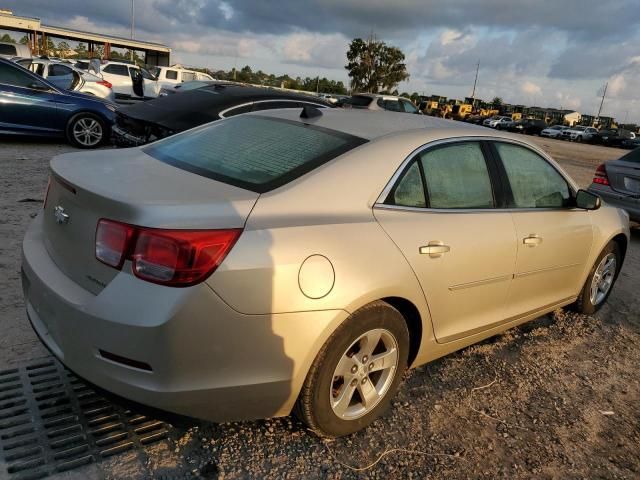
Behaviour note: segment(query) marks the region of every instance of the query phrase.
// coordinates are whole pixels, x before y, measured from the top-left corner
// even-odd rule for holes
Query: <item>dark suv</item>
[[[524,119],[516,122],[514,126],[509,129],[510,131],[520,133],[532,135],[538,135],[548,126],[544,120],[536,119]]]

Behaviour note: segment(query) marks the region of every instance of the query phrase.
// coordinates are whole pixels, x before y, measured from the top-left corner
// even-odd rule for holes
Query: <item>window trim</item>
[[[321,108],[330,108],[325,105],[319,104],[303,99],[265,99],[263,100],[259,100],[247,102],[229,107],[219,112],[218,114],[221,119],[226,118],[225,115],[232,110],[242,107],[250,105],[251,106],[258,103],[277,102],[304,103]],[[303,108],[301,107],[294,106],[290,108]]]
[[[496,182],[495,169],[488,154],[488,149],[485,141],[479,140],[455,140],[444,144],[436,145],[431,148],[422,150],[416,153],[406,165],[403,173],[393,185],[383,203],[387,205],[402,207],[402,205],[397,205],[388,203],[407,171],[410,169],[414,162],[418,163],[423,186],[423,192],[425,196],[425,203],[426,207],[411,207],[426,209],[434,211],[440,211],[447,210],[456,211],[469,210],[473,211],[484,210],[495,210],[500,209],[503,202],[502,194],[503,192],[502,186]],[[485,163],[489,179],[494,206],[490,208],[435,208],[430,206],[430,202],[429,191],[424,170],[423,162],[420,160],[421,154],[436,151],[440,149],[466,143],[471,143],[478,144],[480,151]]]
[[[548,162],[564,179],[574,193],[579,190],[578,186],[563,172],[552,158],[542,150],[525,142],[515,139],[492,136],[477,136],[469,135],[435,140],[422,145],[413,150],[402,162],[385,186],[374,203],[373,208],[396,210],[403,210],[417,212],[446,214],[451,213],[459,213],[463,214],[487,212],[500,213],[505,213],[531,211],[542,212],[542,211],[575,210],[584,211],[575,207],[553,208],[502,208],[498,207],[483,209],[439,209],[416,207],[408,207],[389,204],[384,203],[394,186],[406,169],[418,154],[432,147],[466,141],[487,142],[492,142],[496,141],[513,144],[527,148],[536,153]]]

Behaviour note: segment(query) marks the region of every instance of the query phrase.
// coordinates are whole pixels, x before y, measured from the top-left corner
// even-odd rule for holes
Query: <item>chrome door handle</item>
[[[543,239],[535,234],[531,234],[523,239],[523,244],[528,245],[526,246],[534,247],[542,243]]]
[[[450,251],[450,247],[441,243],[443,242],[429,242],[428,246],[422,246],[418,249],[420,254],[427,254],[433,257],[438,257],[442,254]]]

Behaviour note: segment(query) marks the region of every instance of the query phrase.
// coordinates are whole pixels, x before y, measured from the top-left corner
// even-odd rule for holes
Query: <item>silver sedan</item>
[[[139,148],[61,155],[51,162],[52,173],[44,207],[28,229],[23,244],[23,285],[28,316],[41,341],[69,368],[91,382],[124,397],[170,411],[216,421],[286,416],[293,411],[319,435],[340,436],[365,428],[388,408],[407,368],[418,366],[563,306],[591,314],[605,303],[622,265],[629,238],[628,215],[578,187],[545,153],[519,137],[430,117],[395,113],[306,107],[250,113],[210,123]]]
[[[52,60],[44,58],[28,58],[16,60],[16,63],[47,79],[52,84],[61,89],[75,91],[102,98],[111,102],[115,102],[115,95],[110,83],[95,75],[77,68],[64,62]]]

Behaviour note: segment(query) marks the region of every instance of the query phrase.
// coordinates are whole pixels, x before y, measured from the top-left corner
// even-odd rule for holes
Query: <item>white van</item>
[[[10,59],[16,57],[31,58],[31,52],[29,46],[22,44],[6,42],[0,42],[0,57]]]
[[[171,88],[181,83],[195,80],[212,81],[215,79],[207,74],[183,68],[181,65],[174,65],[170,67],[162,66],[157,66],[150,69],[151,73],[157,77],[161,88]]]

